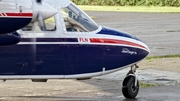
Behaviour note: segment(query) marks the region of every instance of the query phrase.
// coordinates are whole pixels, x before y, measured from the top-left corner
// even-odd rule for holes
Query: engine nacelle
[[[21,41],[21,37],[17,32],[13,32],[13,33],[4,34],[0,34],[0,46],[13,45],[19,43]]]

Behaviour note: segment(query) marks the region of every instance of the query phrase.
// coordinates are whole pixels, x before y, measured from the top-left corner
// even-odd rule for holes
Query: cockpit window
[[[98,25],[87,15],[82,11],[75,6],[74,4],[70,4],[68,7],[61,9],[63,16],[66,28],[67,31],[70,32],[88,32],[93,31],[98,29]]]

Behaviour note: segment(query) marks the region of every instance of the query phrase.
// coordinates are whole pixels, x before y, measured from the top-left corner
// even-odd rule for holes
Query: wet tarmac
[[[122,81],[129,69],[129,68],[119,71],[115,73],[103,76],[93,78],[89,80],[78,81],[76,80],[50,80],[46,83],[34,83],[29,80],[16,80],[3,82],[0,82],[0,101],[180,101],[180,78],[179,71],[167,70],[161,69],[164,68],[172,67],[172,64],[167,64],[163,67],[159,69],[155,69],[159,67],[158,62],[156,65],[151,65],[152,60],[143,60],[149,63],[140,64],[140,69],[138,70],[139,78],[141,87],[138,95],[136,99],[127,99],[123,97],[121,90],[122,85]],[[176,54],[180,54],[180,34],[179,36],[180,28],[180,14],[176,13],[170,13],[172,14],[164,13],[143,13],[109,12],[92,12],[88,11],[87,13],[95,18],[94,20],[100,25],[107,26],[119,29],[133,34],[147,43],[151,50],[151,56],[162,55]],[[163,60],[164,64],[165,62],[171,60]],[[141,68],[141,66],[144,67],[146,68]],[[175,63],[178,64],[178,62]]]
[[[89,80],[84,80],[80,81],[74,80],[50,80],[46,83],[35,83],[26,80],[22,81],[23,80],[17,81],[18,80],[12,81],[0,82],[0,90],[1,88],[0,95],[0,101],[179,101],[180,97],[179,95],[180,93],[180,86],[179,78],[180,76],[176,76],[178,73],[169,72],[165,71],[159,71],[150,69],[142,70],[138,70],[139,77],[140,83],[140,90],[138,96],[134,99],[128,99],[124,98],[121,92],[121,84],[126,72],[128,71],[128,69],[124,69],[124,70],[111,74],[103,76],[93,78]],[[169,76],[166,74],[170,73],[168,74],[175,74]]]

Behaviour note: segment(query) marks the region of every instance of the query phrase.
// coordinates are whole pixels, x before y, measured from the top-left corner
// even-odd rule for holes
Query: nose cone
[[[138,55],[138,60],[141,60],[148,56],[149,52],[150,54],[150,49],[149,48],[146,44],[141,41],[139,41],[137,45],[138,49],[137,47]]]
[[[117,54],[117,57],[115,55],[115,60],[111,59],[112,60],[108,60],[115,64],[113,61],[116,61],[117,59],[118,63],[117,61],[117,67],[119,66],[119,67],[127,65],[138,62],[139,61],[145,58],[150,52],[150,50],[148,46],[143,42],[133,35],[130,34],[122,31],[106,27],[102,27],[102,30],[96,34],[109,35],[111,36],[111,39],[103,41],[103,42],[107,44],[111,43],[113,45],[117,45],[119,47],[120,53]],[[112,53],[117,51],[119,49],[117,49],[112,52]],[[118,60],[119,58],[119,61],[118,61],[117,58]],[[114,54],[116,54],[115,52]],[[108,37],[109,39],[109,36]],[[113,39],[114,38],[116,39]]]
[[[41,11],[42,9],[43,14],[43,18],[44,20],[53,16],[58,12],[57,9],[56,9],[49,5],[45,3],[41,3],[43,4]]]

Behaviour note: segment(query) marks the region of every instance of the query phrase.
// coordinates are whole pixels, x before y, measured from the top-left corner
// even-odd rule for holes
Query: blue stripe
[[[36,42],[78,42],[78,39],[76,38],[36,38]],[[34,38],[23,38],[22,37],[21,42],[32,42],[32,39]]]

